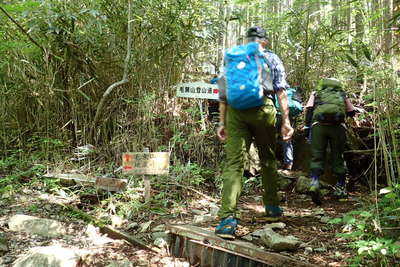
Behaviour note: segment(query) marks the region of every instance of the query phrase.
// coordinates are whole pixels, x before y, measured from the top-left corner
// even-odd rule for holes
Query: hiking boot
[[[291,163],[287,163],[283,165],[283,170],[290,171],[292,170],[293,164]]]
[[[343,200],[348,198],[348,194],[346,188],[346,186],[341,184],[336,184],[335,186],[335,190],[333,194],[338,200]]]
[[[235,239],[235,234],[238,223],[238,220],[232,216],[230,216],[221,220],[221,221],[219,224],[215,229],[215,234],[220,237],[226,239],[231,239],[231,240]]]
[[[313,202],[317,205],[321,205],[322,204],[321,199],[320,186],[320,182],[319,178],[312,178],[309,191]]]
[[[265,207],[265,216],[271,220],[278,220],[278,217],[281,217],[283,213],[283,211],[279,206],[267,205]]]

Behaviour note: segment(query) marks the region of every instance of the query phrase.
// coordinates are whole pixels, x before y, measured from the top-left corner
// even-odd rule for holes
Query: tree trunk
[[[359,2],[356,8],[355,23],[356,34],[355,35],[355,41],[354,43],[355,45],[357,62],[359,63],[363,61],[364,60],[363,49],[364,30],[364,19],[363,21],[364,6],[360,3]],[[363,85],[364,81],[364,74],[363,69],[359,66],[357,70],[357,82],[360,86]]]
[[[392,33],[393,35],[392,28],[392,23],[391,19],[393,18],[393,0],[384,0],[384,17],[383,15],[384,21],[384,32],[383,36],[384,42],[383,47],[383,51],[388,55],[392,54]]]
[[[128,1],[128,10],[127,33],[127,43],[126,54],[124,62],[124,67],[123,76],[121,80],[110,85],[103,94],[103,95],[97,107],[96,111],[91,127],[89,135],[89,140],[95,143],[97,140],[96,136],[98,123],[102,114],[103,109],[105,105],[109,95],[111,94],[114,89],[128,82],[128,69],[131,55],[132,51],[132,21],[131,19],[132,5],[131,1]]]
[[[271,46],[274,51],[274,48],[278,42],[278,36],[276,32],[271,32],[272,37],[271,40]],[[279,1],[272,1],[272,11],[275,15],[279,13]]]
[[[352,36],[351,32],[352,26],[352,7],[348,2],[348,0],[347,1],[348,9],[346,11],[346,22],[347,28],[346,28],[348,35],[348,43],[350,44],[352,41]]]
[[[334,11],[332,14],[331,23],[333,28],[337,28],[338,27],[338,23],[339,19],[338,18],[339,0],[331,0],[331,4]]]
[[[395,43],[393,51],[393,53],[397,53],[400,52],[399,48],[400,44],[400,17],[397,17],[397,20],[394,21],[394,25],[396,29],[397,29],[395,35],[394,33],[394,38],[393,42]],[[400,15],[400,0],[393,0],[393,5],[392,9],[393,11],[393,15]]]

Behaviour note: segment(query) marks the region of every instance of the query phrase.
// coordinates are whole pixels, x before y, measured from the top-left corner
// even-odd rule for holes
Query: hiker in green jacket
[[[271,217],[277,217],[281,216],[283,212],[279,205],[279,201],[277,193],[277,171],[275,153],[275,148],[277,140],[277,136],[275,127],[276,119],[276,111],[272,99],[264,95],[262,105],[257,107],[246,109],[237,109],[228,103],[229,99],[226,88],[220,87],[220,125],[217,131],[217,135],[220,140],[226,142],[225,149],[227,157],[223,171],[222,205],[218,213],[221,220],[220,224],[215,228],[215,233],[224,238],[233,239],[240,215],[237,206],[241,192],[244,167],[244,159],[246,154],[249,150],[250,145],[253,140],[257,146],[260,160],[261,170],[261,177],[264,190],[263,199],[265,207],[266,216]],[[290,124],[289,117],[289,113],[285,89],[289,87],[285,79],[286,75],[282,62],[277,55],[264,49],[268,43],[268,41],[265,30],[256,26],[249,29],[247,33],[249,43],[254,42],[261,44],[262,52],[269,64],[272,73],[270,85],[278,98],[281,106],[282,119],[281,134],[284,141],[290,140],[293,133],[293,129]],[[246,63],[242,62],[238,66],[239,69],[244,67]]]
[[[311,178],[310,193],[314,203],[321,206],[320,182],[320,178],[324,171],[324,162],[328,143],[330,146],[332,156],[331,163],[333,172],[337,180],[334,195],[339,199],[347,198],[346,183],[345,179],[347,171],[343,155],[346,141],[346,135],[345,116],[354,117],[356,113],[354,107],[346,96],[340,81],[333,78],[327,78],[320,81],[316,91],[312,93],[306,105],[305,125],[306,135],[311,138],[311,150],[312,156],[310,166],[310,174]]]

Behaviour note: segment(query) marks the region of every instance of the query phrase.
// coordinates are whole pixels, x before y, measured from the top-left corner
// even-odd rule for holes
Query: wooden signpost
[[[127,175],[143,175],[144,177],[145,201],[147,202],[150,198],[150,194],[151,188],[150,184],[149,175],[167,175],[169,172],[169,164],[170,152],[128,152],[123,154],[122,161],[123,173]]]

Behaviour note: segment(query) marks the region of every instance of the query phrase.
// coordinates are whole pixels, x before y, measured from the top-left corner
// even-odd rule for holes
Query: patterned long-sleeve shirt
[[[285,69],[281,60],[276,54],[269,50],[264,50],[265,56],[268,61],[271,68],[273,88],[275,92],[282,88],[285,89],[289,88],[289,86],[286,80],[286,74]],[[225,83],[225,79],[223,76],[220,80],[219,87],[219,98],[220,102],[226,102],[227,100]]]
[[[285,89],[289,88],[289,86],[286,80],[286,74],[285,69],[281,60],[276,54],[271,51],[267,50],[265,50],[265,55],[271,66],[273,77],[273,88],[275,92],[282,88]]]

